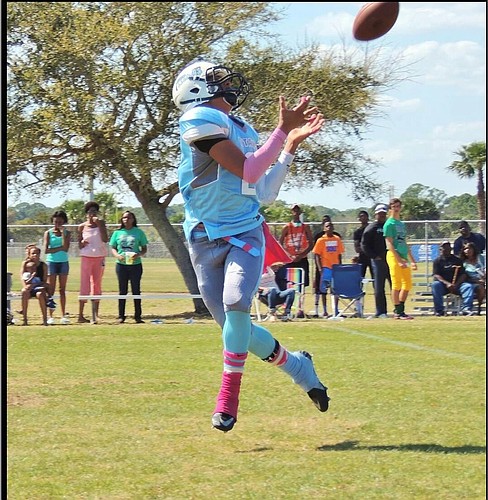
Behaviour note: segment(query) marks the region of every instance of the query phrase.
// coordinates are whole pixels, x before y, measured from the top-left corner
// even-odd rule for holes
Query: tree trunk
[[[200,294],[195,273],[193,269],[184,238],[178,234],[167,218],[165,208],[171,200],[165,200],[165,205],[159,204],[159,194],[151,187],[142,190],[140,185],[136,188],[131,187],[149,219],[154,226],[174,260],[182,275],[185,283],[188,289],[191,294]],[[193,301],[196,314],[210,315],[202,299],[195,299]]]
[[[486,195],[484,181],[483,172],[483,168],[479,168],[478,171],[477,196],[479,216],[480,221],[486,219]],[[479,231],[483,234],[485,234],[485,225],[481,221],[479,224]]]

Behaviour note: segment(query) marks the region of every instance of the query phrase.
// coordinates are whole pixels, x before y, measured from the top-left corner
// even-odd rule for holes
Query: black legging
[[[361,252],[359,255],[359,263],[362,264],[362,277],[364,278],[366,274],[367,269],[369,268],[371,279],[374,279],[374,270],[371,261],[371,259]]]
[[[141,292],[140,287],[143,270],[142,264],[126,265],[120,263],[116,263],[116,274],[118,279],[119,291],[119,295],[127,295],[129,280],[131,285],[131,291],[133,295],[140,295]],[[141,299],[134,299],[134,317],[136,320],[141,319],[142,313]],[[119,313],[119,318],[125,319],[125,313],[126,299],[119,299],[118,307]]]

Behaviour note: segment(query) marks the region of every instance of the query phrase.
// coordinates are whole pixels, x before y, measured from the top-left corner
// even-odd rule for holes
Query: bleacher
[[[413,311],[422,315],[430,315],[434,314],[434,308],[432,294],[430,284],[432,281],[432,277],[421,273],[412,273],[413,289],[410,295],[411,301],[414,304]],[[459,312],[461,305],[461,301],[459,296],[451,294],[444,295],[444,307],[447,314],[455,315]],[[486,302],[482,304],[481,313],[486,315]],[[477,311],[478,304],[475,297],[473,310]]]

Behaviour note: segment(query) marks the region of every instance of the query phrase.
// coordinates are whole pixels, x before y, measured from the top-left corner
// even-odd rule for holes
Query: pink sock
[[[222,376],[221,388],[217,397],[217,402],[214,413],[226,413],[232,416],[237,420],[237,415],[239,400],[239,395],[241,383],[245,361],[247,357],[247,353],[233,353],[225,350],[223,351],[224,359],[224,370]]]
[[[217,402],[214,413],[225,413],[231,415],[237,420],[237,416],[239,400],[239,395],[242,376],[242,373],[232,372],[223,372],[221,388],[217,397]]]

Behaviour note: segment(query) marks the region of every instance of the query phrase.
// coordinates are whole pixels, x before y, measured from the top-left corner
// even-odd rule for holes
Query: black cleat
[[[315,405],[320,412],[327,412],[329,405],[329,401],[330,399],[327,394],[327,389],[324,385],[323,389],[314,388],[307,392],[308,395]]]
[[[328,410],[330,397],[328,397],[327,388],[319,379],[315,371],[311,354],[305,351],[301,351],[297,354],[302,357],[303,369],[301,373],[301,379],[299,385],[304,389],[319,411],[324,412]]]
[[[224,432],[227,432],[231,430],[236,422],[236,418],[226,413],[222,413],[218,412],[212,416],[212,425],[215,429],[220,430]]]

